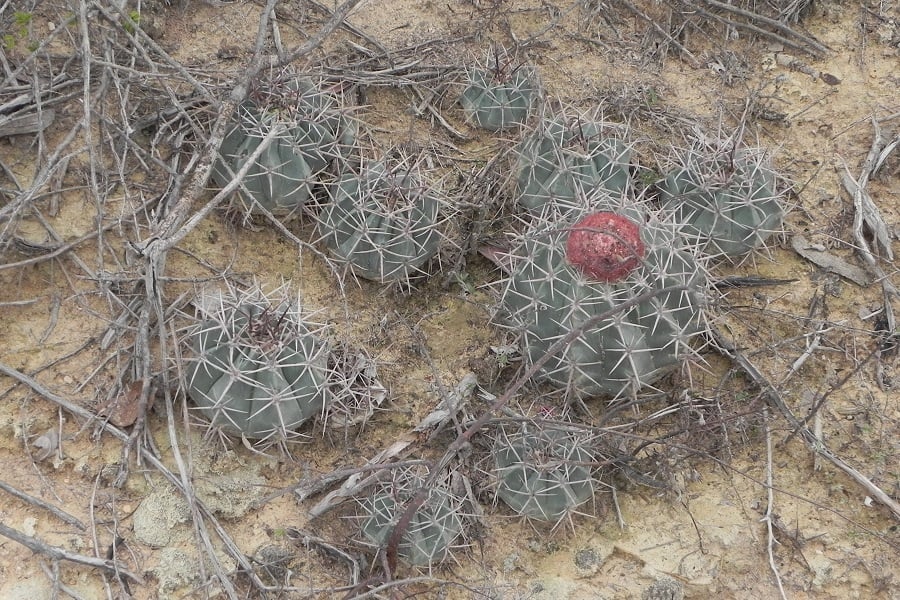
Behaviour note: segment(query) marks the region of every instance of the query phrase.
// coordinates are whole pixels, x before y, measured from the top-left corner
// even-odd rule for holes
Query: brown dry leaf
[[[143,386],[141,381],[133,381],[125,386],[121,392],[100,411],[101,415],[108,417],[110,422],[117,427],[128,427],[134,424],[138,416],[141,393]]]

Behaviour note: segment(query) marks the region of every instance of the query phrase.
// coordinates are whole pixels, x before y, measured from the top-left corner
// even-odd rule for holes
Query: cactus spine
[[[411,565],[431,567],[444,561],[455,547],[462,545],[459,541],[463,534],[464,526],[462,511],[462,500],[450,492],[449,476],[426,489],[427,497],[405,526],[397,554]],[[373,494],[361,502],[362,522],[361,532],[368,542],[379,548],[384,548],[388,542],[395,526],[403,515],[407,504],[426,483],[427,475],[414,468],[396,470],[390,481],[380,484]]]
[[[702,290],[705,284],[704,267],[695,255],[678,248],[674,229],[657,220],[635,201],[607,202],[605,209],[572,217],[567,227],[545,222],[526,234],[513,254],[511,272],[502,291],[501,313],[522,336],[523,354],[531,363],[542,357],[555,342],[597,315],[610,311],[611,316],[587,329],[574,342],[548,360],[537,375],[577,397],[604,395],[618,397],[654,382],[682,359],[688,351],[688,339],[700,330]],[[656,293],[647,299],[625,306],[639,297]],[[605,205],[595,200],[594,206]]]
[[[657,184],[664,208],[681,227],[681,234],[703,252],[715,257],[738,257],[762,246],[771,235],[781,229],[785,211],[776,188],[776,176],[762,151],[709,143],[697,145],[679,153],[675,160],[678,165]]]
[[[539,211],[549,204],[574,207],[582,194],[602,190],[615,194],[623,193],[630,186],[630,149],[621,130],[601,121],[563,115],[547,120],[542,120],[537,127],[517,148],[518,157],[514,175],[518,202],[528,210]]]
[[[587,435],[559,427],[541,427],[532,423],[527,423],[512,434],[502,427],[493,444],[492,455],[497,486],[496,495],[515,511],[526,518],[557,523],[581,505],[593,498],[595,482],[592,472],[593,455]]]
[[[345,173],[330,188],[330,202],[322,208],[318,217],[319,227],[322,238],[334,257],[349,266],[353,273],[361,277],[381,282],[406,282],[421,271],[422,266],[437,253],[443,237],[440,230],[446,206],[438,187],[424,182],[416,163],[390,162],[383,160],[364,165],[359,173]]]
[[[245,292],[232,290],[207,294],[199,300],[201,320],[190,329],[188,336],[190,351],[185,376],[186,393],[210,423],[211,429],[267,443],[290,441],[298,436],[297,429],[306,421],[322,413],[330,397],[328,389],[328,345],[319,336],[321,330],[304,319],[298,302],[289,298],[282,287],[274,301],[256,286]]]
[[[310,199],[313,185],[318,182],[318,175],[336,160],[346,157],[355,143],[356,125],[341,111],[336,97],[319,89],[310,79],[285,76],[257,88],[246,101],[236,109],[234,121],[224,138],[220,150],[220,159],[214,164],[210,177],[218,186],[226,186],[273,129],[278,129],[275,137],[250,167],[243,180],[247,193],[239,195],[247,208],[252,211],[257,205],[276,213],[288,213],[298,210]]]
[[[485,67],[477,66],[467,69],[467,85],[460,98],[460,102],[468,118],[475,124],[484,129],[495,131],[523,126],[526,122],[539,92],[536,72],[530,67],[523,65],[514,66],[504,52],[495,51],[491,65]]]

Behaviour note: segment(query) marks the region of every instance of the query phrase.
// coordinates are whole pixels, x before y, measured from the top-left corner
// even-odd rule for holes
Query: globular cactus
[[[514,172],[517,201],[530,211],[539,211],[551,204],[563,209],[577,202],[580,196],[601,190],[620,195],[630,186],[630,147],[626,141],[624,130],[602,121],[579,116],[571,117],[562,114],[548,120],[542,120],[516,149],[517,161]]]
[[[555,354],[537,371],[537,378],[550,382],[576,398],[600,395],[620,397],[658,380],[689,353],[689,339],[700,331],[702,305],[706,278],[703,263],[695,254],[679,248],[674,228],[655,219],[637,200],[625,198],[615,201],[609,196],[605,202],[593,199],[594,211],[571,217],[568,223],[544,223],[527,232],[509,259],[511,270],[502,291],[500,315],[520,333],[524,357],[532,364],[546,354],[553,344],[574,330],[583,330],[571,344]],[[588,327],[585,322],[611,310],[610,316]]]
[[[492,447],[493,475],[496,480],[496,496],[516,512],[529,519],[558,523],[579,507],[593,498],[596,481],[593,475],[595,458],[590,438],[584,432],[559,426],[541,426],[526,422],[513,432],[501,427]]]
[[[283,76],[265,84],[259,84],[247,100],[236,109],[234,121],[227,132],[220,148],[220,158],[213,166],[210,177],[219,186],[227,186],[272,129],[279,129],[274,138],[251,165],[243,180],[247,193],[240,196],[245,206],[252,212],[257,205],[275,213],[291,213],[301,208],[309,200],[318,175],[334,162],[348,156],[356,140],[356,126],[340,106],[336,96],[320,89],[310,78]]]
[[[297,430],[304,422],[322,413],[329,400],[328,344],[320,337],[321,329],[304,319],[298,302],[289,298],[283,287],[271,298],[255,286],[246,291],[207,292],[198,299],[199,322],[190,328],[188,335],[189,353],[183,380],[187,394],[210,424],[211,430],[271,444],[289,441],[299,437]]]
[[[463,546],[464,529],[463,500],[450,491],[449,475],[429,487],[424,492],[427,496],[408,522],[400,524],[404,529],[398,548],[398,555],[413,566],[436,566],[448,558],[453,550]],[[360,502],[362,523],[361,532],[366,542],[380,549],[385,549],[395,528],[403,516],[407,505],[426,484],[427,473],[412,467],[393,471],[391,479],[378,485],[373,494]]]
[[[676,166],[657,184],[663,208],[680,227],[681,234],[703,252],[714,257],[736,258],[761,247],[772,234],[781,230],[785,209],[776,187],[776,176],[764,152],[758,149],[738,148],[732,141],[701,143],[677,153],[675,158]]]
[[[441,229],[449,208],[437,184],[425,182],[417,163],[384,159],[363,165],[359,173],[347,172],[330,186],[330,201],[322,208],[317,217],[322,240],[337,260],[347,265],[355,275],[382,283],[395,282],[405,283],[422,270],[423,265],[437,253],[443,237]]]
[[[496,50],[487,67],[477,66],[467,69],[467,84],[460,98],[460,102],[468,118],[479,127],[492,131],[520,127],[526,123],[539,93],[539,88],[536,71],[525,65],[513,65],[511,60],[502,52]]]

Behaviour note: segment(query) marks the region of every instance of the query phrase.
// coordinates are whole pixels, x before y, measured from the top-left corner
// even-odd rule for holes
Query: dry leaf
[[[59,448],[59,437],[56,429],[50,429],[32,442],[32,446],[38,450],[33,457],[39,462],[48,458],[54,454]]]
[[[124,387],[120,393],[99,412],[104,416],[108,417],[110,422],[117,427],[128,427],[134,424],[138,417],[141,393],[143,387],[141,381],[133,381]]]

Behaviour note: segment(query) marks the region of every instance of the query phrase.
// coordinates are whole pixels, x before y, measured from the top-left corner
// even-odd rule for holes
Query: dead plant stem
[[[71,552],[63,548],[50,545],[37,538],[25,534],[0,523],[0,535],[17,542],[25,546],[34,552],[44,555],[53,560],[63,560],[93,567],[112,573],[118,576],[123,576],[137,583],[143,583],[143,578],[129,570],[123,565],[116,561],[97,558]]]
[[[774,575],[781,598],[787,600],[782,581],[775,559],[774,548],[778,542],[775,536],[773,523],[774,515],[774,484],[773,461],[773,447],[771,430],[769,426],[769,417],[768,408],[763,408],[763,420],[765,431],[767,456],[766,471],[767,504],[765,514],[762,520],[766,523],[767,531],[767,552],[770,569]]]
[[[19,490],[0,480],[0,490],[3,490],[21,500],[49,512],[64,522],[74,526],[81,530],[85,530],[86,526],[76,517],[53,505]]]

